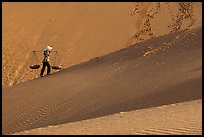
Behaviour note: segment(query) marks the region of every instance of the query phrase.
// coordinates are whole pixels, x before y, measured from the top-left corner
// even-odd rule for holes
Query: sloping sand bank
[[[193,100],[202,99],[202,27],[198,27],[191,30],[180,31],[156,38],[148,40],[130,47],[110,54],[81,64],[46,77],[34,79],[34,80],[14,85],[3,89],[2,96],[2,127],[3,134],[10,134],[26,130],[53,125],[57,125],[72,122],[109,115],[121,112],[142,109]],[[192,115],[192,113],[187,114]]]

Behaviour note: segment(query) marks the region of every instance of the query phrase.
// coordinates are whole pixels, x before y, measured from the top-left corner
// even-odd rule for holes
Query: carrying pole
[[[38,51],[34,50],[33,52],[45,52],[42,50],[36,50]],[[59,51],[49,51],[52,52],[56,52],[57,53]]]

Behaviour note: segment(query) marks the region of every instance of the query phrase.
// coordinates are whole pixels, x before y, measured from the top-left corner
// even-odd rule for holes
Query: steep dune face
[[[77,121],[104,116],[126,111],[136,110],[187,101],[202,99],[202,27],[198,27],[190,30],[176,32],[156,38],[147,40],[143,42],[116,52],[92,60],[43,78],[39,78],[34,80],[14,85],[10,87],[3,88],[2,99],[2,134],[10,134],[26,130],[53,125],[57,125]]]
[[[3,80],[2,84],[4,87],[32,79],[38,76],[41,70],[30,70],[29,66],[32,61],[31,56],[31,52],[34,50],[43,50],[46,44],[52,46],[54,50],[58,50],[61,56],[61,63],[65,68],[77,64],[95,57],[110,53],[117,50],[127,47],[137,42],[147,39],[190,27],[196,26],[201,24],[201,3],[193,3],[189,2],[185,3],[108,3],[74,3],[70,2],[66,3],[17,3],[8,3],[4,2],[2,8],[2,25],[3,33],[2,40],[3,62]]]

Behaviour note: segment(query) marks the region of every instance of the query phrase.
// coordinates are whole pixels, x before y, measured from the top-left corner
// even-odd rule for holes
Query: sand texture
[[[67,123],[114,114],[121,112],[142,109],[193,100],[202,99],[202,86],[201,82],[202,76],[202,52],[201,40],[202,31],[200,27],[194,29],[173,33],[143,42],[130,47],[90,61],[75,66],[61,71],[52,75],[4,88],[2,96],[3,102],[3,133],[8,134],[36,128]],[[150,45],[154,45],[154,52],[150,54],[145,54],[151,50]],[[188,115],[194,115],[189,112]],[[182,113],[188,113],[184,111]]]
[[[64,2],[48,3],[44,2],[36,3],[26,2],[22,3],[16,2],[2,2],[2,111],[2,134],[117,134],[202,134],[202,3],[195,2],[112,2],[108,3],[102,2],[95,3],[87,2]],[[51,75],[39,78],[41,68],[37,70],[32,70],[28,67],[33,63],[33,50],[43,50],[47,44],[59,52],[60,58],[58,65],[62,65],[63,69],[59,71],[52,70]],[[42,65],[42,54],[37,52],[38,59],[34,62]],[[55,56],[51,52],[51,66],[54,62]]]

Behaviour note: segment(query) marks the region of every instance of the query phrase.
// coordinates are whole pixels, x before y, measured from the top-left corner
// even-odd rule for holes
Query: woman
[[[44,74],[45,67],[47,67],[47,75],[51,74],[50,73],[51,67],[49,63],[49,58],[50,50],[53,48],[49,46],[46,46],[45,50],[44,51],[44,57],[43,62],[42,60],[43,65],[40,75],[42,78],[43,76],[43,72]]]

